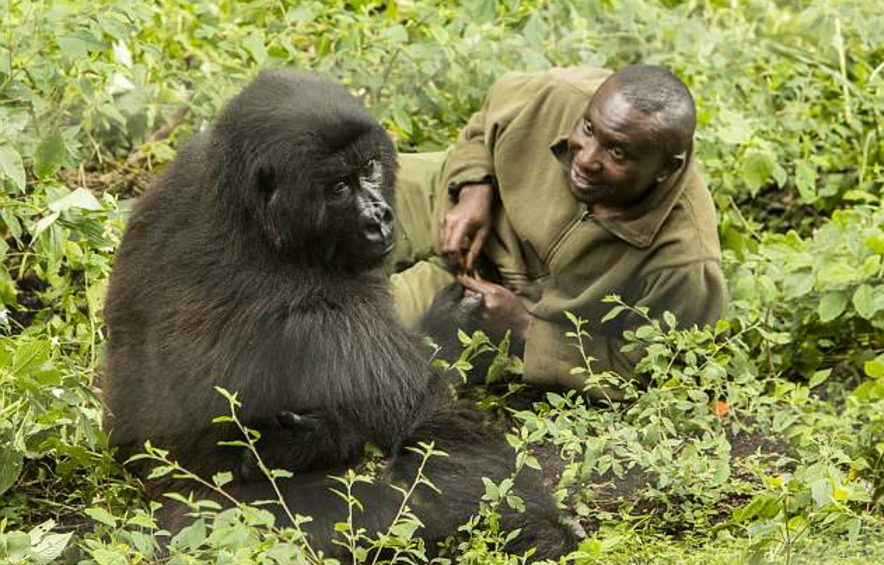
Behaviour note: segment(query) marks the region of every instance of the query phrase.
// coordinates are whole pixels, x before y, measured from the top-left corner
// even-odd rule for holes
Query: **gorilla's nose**
[[[384,203],[377,203],[361,217],[361,228],[363,235],[367,241],[377,244],[386,243],[392,238],[394,224],[393,219],[393,213],[391,207]]]

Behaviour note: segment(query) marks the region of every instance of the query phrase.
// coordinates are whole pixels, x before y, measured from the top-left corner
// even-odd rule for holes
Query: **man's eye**
[[[613,147],[609,149],[609,152],[615,160],[621,160],[626,158],[626,154],[621,147]]]
[[[591,124],[588,119],[584,119],[583,122],[583,129],[584,133],[588,136],[592,136],[593,134],[593,129]]]

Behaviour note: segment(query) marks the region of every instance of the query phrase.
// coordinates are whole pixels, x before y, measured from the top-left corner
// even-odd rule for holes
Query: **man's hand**
[[[482,295],[483,305],[477,309],[473,315],[480,321],[483,328],[496,333],[502,333],[508,330],[512,331],[513,337],[524,343],[526,339],[531,320],[530,314],[516,294],[503,286],[474,277],[462,275],[457,277],[457,281],[466,289]]]
[[[460,189],[457,203],[443,218],[441,222],[439,240],[440,255],[450,264],[469,272],[473,269],[473,264],[489,234],[491,226],[491,215],[494,198],[494,190],[492,184],[467,184]],[[462,248],[465,242],[469,242],[467,252],[464,257]]]

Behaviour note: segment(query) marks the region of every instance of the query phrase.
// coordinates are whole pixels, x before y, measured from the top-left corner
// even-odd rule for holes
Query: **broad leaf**
[[[92,193],[86,188],[80,187],[68,194],[54,201],[49,204],[49,209],[55,212],[60,212],[75,208],[95,211],[103,209],[101,205]]]
[[[13,438],[14,432],[10,427],[0,442],[0,495],[8,490],[17,480],[22,470],[23,466],[24,454],[13,447]]]
[[[65,160],[67,151],[64,139],[59,130],[53,130],[38,146],[34,155],[34,172],[38,178],[46,178],[54,174],[63,164]]]
[[[4,146],[0,146],[0,174],[2,177],[9,178],[20,191],[25,191],[26,183],[25,171],[20,154],[14,149]]]
[[[863,284],[855,291],[852,299],[853,305],[859,315],[866,319],[871,319],[876,312],[875,295],[875,290],[867,284]]]
[[[825,295],[819,303],[817,311],[821,321],[825,323],[830,322],[842,314],[847,304],[847,298],[842,292],[832,292]]]

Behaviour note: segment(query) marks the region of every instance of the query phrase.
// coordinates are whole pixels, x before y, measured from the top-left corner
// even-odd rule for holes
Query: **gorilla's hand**
[[[323,424],[323,419],[318,413],[312,412],[297,413],[290,411],[280,411],[276,417],[277,421],[282,428],[291,431],[297,435],[302,434],[309,435],[318,430]]]
[[[494,199],[494,189],[492,184],[467,184],[460,189],[457,203],[443,218],[440,225],[439,246],[441,256],[451,265],[469,271],[473,269],[473,264],[489,234],[491,226],[491,216]],[[465,257],[462,248],[468,240],[469,245]]]
[[[264,463],[269,469],[284,468],[296,465],[298,469],[306,470],[313,466],[316,456],[316,451],[320,451],[331,436],[334,426],[319,412],[296,412],[284,410],[277,413],[275,421],[268,426],[258,426],[261,437],[256,446]],[[244,483],[253,483],[266,477],[251,449],[244,449],[240,461],[240,475]]]

